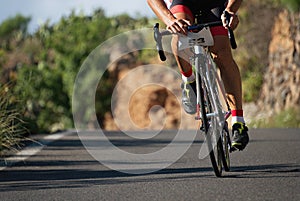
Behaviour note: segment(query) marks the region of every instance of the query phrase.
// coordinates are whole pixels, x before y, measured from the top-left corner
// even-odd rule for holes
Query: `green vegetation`
[[[284,7],[289,9],[290,11],[295,12],[299,11],[300,7],[300,0],[266,0],[262,1],[258,0],[251,0],[256,3],[261,3],[263,5],[267,5],[276,6],[274,7],[284,6]]]
[[[31,60],[28,62],[20,62],[15,73],[17,78],[13,80],[15,93],[20,95],[25,102],[23,107],[25,107],[25,119],[30,122],[28,126],[31,132],[52,132],[72,127],[73,126],[72,119],[71,105],[74,81],[80,67],[85,59],[94,48],[109,38],[122,32],[138,28],[147,24],[147,19],[143,17],[136,19],[132,18],[125,14],[110,18],[105,16],[104,11],[100,9],[95,11],[92,16],[88,16],[76,15],[73,11],[68,17],[64,17],[57,23],[53,25],[45,24],[35,33],[26,37],[16,46],[12,47],[12,52],[8,49],[4,49],[8,54],[17,52],[19,49],[23,54],[24,60]],[[97,105],[97,109],[102,112],[98,114],[103,116],[110,106],[106,103],[110,101],[107,89],[98,89],[106,92],[106,96],[101,96]],[[10,22],[15,20],[19,23],[19,15],[14,19],[9,19]],[[14,26],[19,28],[24,26]],[[100,120],[103,117],[99,116]]]
[[[292,11],[295,12],[300,10],[300,0],[280,0],[282,4],[288,8]]]
[[[21,118],[20,110],[14,104],[18,102],[17,101],[13,95],[11,90],[11,86],[9,85],[3,85],[1,86],[0,87],[0,156],[3,151],[8,149],[17,148],[15,145],[18,145],[21,140],[23,139],[23,135],[25,132]]]
[[[74,11],[68,17],[62,17],[58,23],[51,25],[47,22],[39,28],[35,33],[29,34],[26,30],[31,18],[18,15],[3,22],[0,26],[0,86],[6,86],[2,90],[7,90],[6,84],[10,82],[9,89],[10,94],[9,98],[6,93],[1,92],[1,121],[0,150],[5,147],[7,148],[11,147],[18,142],[23,133],[19,128],[21,125],[27,132],[34,133],[44,133],[53,132],[73,127],[72,111],[71,105],[74,81],[80,67],[85,59],[91,52],[94,49],[104,41],[122,32],[144,27],[149,27],[147,18],[143,17],[133,18],[125,14],[113,17],[107,17],[103,10],[99,9],[94,12],[92,16],[76,15]],[[97,97],[96,107],[98,112],[98,118],[101,120],[110,107],[111,85],[108,79],[109,76],[104,76],[103,83],[99,89],[101,96]],[[7,107],[7,101],[18,100],[14,102]]]
[[[300,108],[292,108],[285,110],[266,119],[258,120],[251,122],[250,126],[252,127],[259,128],[300,128],[300,113],[298,112]]]
[[[9,50],[12,48],[11,45],[14,46],[18,45],[18,44],[25,36],[27,32],[27,28],[29,21],[30,23],[30,19],[29,17],[25,17],[18,14],[14,18],[10,18],[6,20],[1,24],[0,29],[0,47],[4,49]],[[14,42],[14,44],[10,44],[13,42]]]

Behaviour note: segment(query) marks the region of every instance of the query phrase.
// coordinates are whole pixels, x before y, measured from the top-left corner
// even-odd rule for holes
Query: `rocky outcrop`
[[[196,128],[196,126],[193,115],[186,115],[180,106],[180,98],[181,92],[179,74],[174,70],[169,67],[162,65],[147,65],[137,64],[134,59],[134,55],[126,55],[126,62],[122,61],[122,59],[109,68],[117,81],[112,98],[112,113],[107,113],[105,118],[104,127],[107,130],[150,130],[173,129],[183,128],[186,129]]]
[[[259,107],[269,115],[276,113],[289,108],[294,108],[299,109],[300,103],[300,22],[300,13],[296,14],[291,14],[286,10],[281,12],[275,20],[274,26],[272,32],[272,39],[269,48],[269,67],[268,67],[264,77],[264,81],[261,93],[258,103]]]

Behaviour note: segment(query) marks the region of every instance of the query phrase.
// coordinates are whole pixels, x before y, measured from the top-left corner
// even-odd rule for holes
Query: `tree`
[[[3,22],[0,26],[0,41],[1,47],[5,49],[9,49],[10,48],[9,45],[11,41],[15,39],[20,40],[22,40],[26,34],[27,33],[28,23],[30,22],[31,18],[29,17],[25,17],[19,14],[14,17],[10,18],[9,18]]]

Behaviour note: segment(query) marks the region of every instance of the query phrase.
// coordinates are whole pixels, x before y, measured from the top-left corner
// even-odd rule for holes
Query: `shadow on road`
[[[14,164],[11,168],[0,171],[0,192],[13,191],[28,191],[46,189],[69,188],[77,188],[88,187],[98,185],[112,185],[124,183],[134,183],[167,181],[179,181],[191,179],[221,179],[215,177],[212,169],[208,162],[206,167],[193,167],[191,168],[175,166],[151,173],[142,175],[132,175],[108,169],[102,166],[99,162],[94,160],[86,151],[79,139],[71,135],[69,139],[60,140],[48,146],[41,152],[31,157],[29,161]],[[232,181],[232,179],[280,178],[284,178],[291,177],[299,179],[300,175],[300,164],[296,163],[283,163],[281,164],[265,164],[249,166],[235,166],[231,168],[231,172],[225,172],[223,181]],[[127,141],[124,145],[124,141],[117,140],[113,142],[119,145],[134,146],[145,146],[142,141]],[[162,146],[169,143],[169,140],[160,139],[153,141],[147,141],[152,146],[158,144]],[[195,143],[202,143],[200,140]]]
[[[100,170],[78,169],[72,169],[64,170],[66,169],[38,170],[28,170],[4,171],[0,172],[0,192],[22,190],[20,191],[60,188],[78,188],[96,185],[111,185],[123,183],[150,182],[156,182],[160,180],[168,180],[185,179],[202,177],[216,179],[214,176],[211,167],[205,168],[182,168],[174,169],[170,168],[161,170],[150,174],[140,175],[131,175],[111,170]],[[293,177],[300,177],[300,166],[293,164],[275,164],[271,165],[263,165],[239,167],[233,167],[231,172],[225,174],[224,178],[248,178]],[[82,162],[88,164],[93,164],[88,162]],[[50,165],[51,167],[55,166],[54,164]]]
[[[231,170],[232,173],[238,173],[236,174],[225,175],[225,177],[240,178],[260,178],[281,177],[300,177],[300,165],[296,164],[268,164],[266,165],[245,166],[236,167],[232,167]]]

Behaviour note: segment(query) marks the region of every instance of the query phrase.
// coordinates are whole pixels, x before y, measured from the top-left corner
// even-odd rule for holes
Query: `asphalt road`
[[[8,162],[8,167],[0,169],[0,201],[11,200],[15,201],[20,200],[52,200],[147,200],[253,200],[300,200],[300,129],[250,129],[251,142],[243,152],[236,152],[231,155],[231,172],[225,172],[223,178],[216,178],[211,168],[209,158],[199,159],[198,154],[203,141],[203,137],[198,137],[189,149],[176,161],[164,169],[146,174],[128,174],[110,169],[97,161],[88,153],[76,133],[69,134],[58,140],[40,139],[41,143],[34,146],[42,148],[33,155],[25,156],[20,162],[12,163]],[[114,145],[128,152],[133,152],[139,154],[147,154],[167,146],[174,136],[173,131],[164,131],[151,140],[126,140],[121,133],[111,132],[105,134],[111,139]],[[187,135],[194,131],[186,131]],[[47,145],[42,147],[41,144]]]

